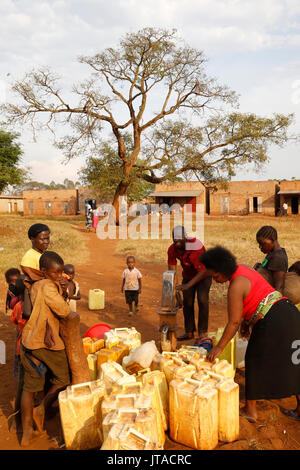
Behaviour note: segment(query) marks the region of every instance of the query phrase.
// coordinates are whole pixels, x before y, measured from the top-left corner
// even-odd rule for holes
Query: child
[[[70,313],[70,308],[63,298],[60,282],[63,277],[64,263],[62,259],[58,254],[48,250],[40,257],[39,267],[45,278],[34,283],[31,288],[31,297],[33,308],[30,316],[23,330],[20,351],[21,363],[24,369],[24,381],[21,402],[21,414],[23,433],[21,446],[28,446],[36,436],[33,427],[33,417],[39,431],[42,432],[45,412],[54,402],[57,398],[59,391],[65,388],[70,382],[69,368],[63,341],[59,334],[59,319],[68,317]],[[51,387],[38,407],[33,408],[34,393],[44,390],[45,376],[47,368],[51,373]]]
[[[135,260],[134,256],[127,256],[127,264],[128,268],[123,271],[123,279],[122,283],[121,292],[123,292],[125,288],[125,296],[126,302],[129,307],[129,311],[128,315],[131,316],[133,315],[133,303],[135,306],[135,313],[139,311],[138,302],[138,296],[141,292],[142,284],[141,280],[142,276],[139,270],[135,268]]]
[[[260,271],[263,267],[266,272],[266,276],[268,276],[268,282],[277,290],[281,292],[284,287],[285,275],[288,270],[288,258],[285,249],[281,247],[278,241],[277,232],[275,228],[271,226],[262,226],[256,235],[256,238],[260,249],[266,256],[261,265],[256,265],[255,269],[263,275],[263,272]]]
[[[81,299],[81,295],[79,289],[79,284],[74,280],[75,272],[75,267],[71,264],[66,264],[64,267],[64,272],[68,277],[68,285],[67,290],[68,296],[67,301],[70,307],[71,311],[76,312],[77,312],[77,308],[76,301]]]
[[[15,304],[19,301],[18,294],[17,296],[16,284],[17,280],[21,273],[20,273],[19,269],[15,268],[11,268],[5,272],[5,276],[8,287],[6,299],[6,315],[11,315],[13,309]]]

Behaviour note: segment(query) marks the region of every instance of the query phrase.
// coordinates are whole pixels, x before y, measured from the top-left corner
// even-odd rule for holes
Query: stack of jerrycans
[[[133,327],[129,328],[116,328],[109,331],[104,334],[105,347],[108,348],[119,343],[128,346],[129,350],[137,348],[141,345],[141,334]]]
[[[98,380],[97,381],[68,386],[65,391],[60,392],[58,397],[61,420],[65,443],[67,449],[80,450],[99,448],[103,441],[103,436],[101,423],[102,421],[102,414],[101,407],[105,392],[105,387],[102,381]]]
[[[111,393],[113,386],[117,385],[121,385],[127,383],[131,383],[136,382],[136,378],[134,376],[130,375],[123,369],[121,365],[113,361],[109,361],[102,364],[99,371],[99,378],[104,382],[106,389],[107,393]]]

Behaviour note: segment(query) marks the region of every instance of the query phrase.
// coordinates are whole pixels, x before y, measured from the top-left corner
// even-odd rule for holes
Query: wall
[[[21,196],[11,196],[7,195],[9,196],[0,196],[0,213],[14,213],[23,212],[23,197]]]
[[[24,215],[50,215],[54,216],[59,215],[76,215],[78,202],[77,199],[77,189],[61,189],[59,190],[23,191],[24,205]]]

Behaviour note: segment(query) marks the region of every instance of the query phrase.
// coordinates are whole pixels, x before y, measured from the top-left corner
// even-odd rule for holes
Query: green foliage
[[[18,136],[20,135],[0,130],[0,193],[9,185],[13,186],[18,184],[22,182],[27,176],[27,171],[19,166],[21,161],[22,151],[20,145],[17,141]]]

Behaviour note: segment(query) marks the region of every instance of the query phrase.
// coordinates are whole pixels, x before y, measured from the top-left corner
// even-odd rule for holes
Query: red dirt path
[[[121,274],[125,264],[125,257],[114,254],[117,242],[113,240],[100,241],[94,233],[85,233],[88,238],[89,259],[85,264],[77,267],[76,278],[80,285],[82,299],[78,304],[78,312],[81,317],[81,325],[82,337],[88,327],[98,323],[106,323],[113,327],[135,326],[137,330],[141,332],[143,342],[159,338],[157,309],[160,303],[162,274],[167,266],[148,263],[137,263],[137,267],[141,270],[143,277],[143,289],[140,299],[140,312],[132,318],[127,315],[127,308],[123,295],[120,291],[121,285]],[[291,397],[283,400],[263,401],[258,403],[259,418],[257,424],[250,424],[244,418],[240,418],[240,436],[238,441],[228,444],[219,444],[218,449],[243,450],[249,449],[258,450],[262,449],[271,450],[300,450],[300,422],[296,422],[282,415],[278,405],[288,408],[295,408],[295,399]],[[19,444],[20,436],[13,432],[9,432],[7,418],[12,411],[11,402],[15,395],[16,383],[13,377],[13,360],[15,340],[15,328],[3,313],[3,299],[0,314],[0,339],[6,343],[7,353],[7,363],[0,366],[1,379],[0,392],[0,450],[17,450],[21,449]],[[27,448],[31,450],[38,450],[57,449],[62,442],[59,417],[57,416],[51,420],[46,421],[46,429],[49,437],[42,437]],[[220,326],[224,326],[226,319],[226,305],[215,304],[211,297],[209,330],[213,331]],[[96,312],[88,310],[87,295],[90,288],[102,288],[105,292],[105,310]],[[235,376],[240,385],[241,404],[244,398],[244,370],[239,370]],[[166,438],[165,449],[188,449]],[[177,316],[180,328],[179,333],[183,330],[182,312]],[[5,286],[2,281],[2,298],[5,294]],[[64,260],[69,263],[73,260]]]

